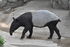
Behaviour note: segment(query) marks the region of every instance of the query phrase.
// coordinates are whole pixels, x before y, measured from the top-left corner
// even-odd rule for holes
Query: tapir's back
[[[47,23],[51,21],[58,20],[60,18],[53,13],[47,10],[39,10],[35,12],[32,12],[32,21],[35,26],[37,26],[41,27],[45,25]]]

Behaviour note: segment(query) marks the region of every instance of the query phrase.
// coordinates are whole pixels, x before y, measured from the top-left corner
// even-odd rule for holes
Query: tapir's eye
[[[18,21],[18,19],[15,20]]]

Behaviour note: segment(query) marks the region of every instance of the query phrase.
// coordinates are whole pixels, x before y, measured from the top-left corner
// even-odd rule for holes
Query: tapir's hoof
[[[25,38],[20,38],[21,40]]]
[[[31,39],[31,36],[27,36],[28,39]]]
[[[24,39],[24,37],[19,38],[22,39]]]
[[[56,38],[60,40],[61,39],[61,35],[59,38]]]
[[[48,37],[48,39],[52,39],[52,37]]]

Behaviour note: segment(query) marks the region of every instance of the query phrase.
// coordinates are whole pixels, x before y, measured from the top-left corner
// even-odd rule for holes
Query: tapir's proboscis
[[[23,39],[25,36],[25,34],[28,30],[30,34],[26,37],[28,38],[31,38],[33,31],[33,27],[37,27],[42,28],[47,26],[48,27],[50,31],[50,35],[49,35],[48,39],[52,39],[52,38],[54,31],[55,31],[58,36],[58,39],[61,39],[61,36],[58,28],[57,27],[58,22],[60,22],[61,21],[59,17],[54,13],[51,12],[47,10],[39,10],[31,12],[26,12],[20,16],[16,18],[13,17],[13,22],[11,23],[10,30],[10,35],[12,35],[14,31],[18,29],[18,28],[22,26],[23,28],[24,26],[24,29],[22,33],[21,39]]]

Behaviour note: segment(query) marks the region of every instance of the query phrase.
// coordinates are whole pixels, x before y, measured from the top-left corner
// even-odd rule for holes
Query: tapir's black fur
[[[15,19],[16,18],[13,18],[14,20],[11,25],[10,30],[10,34],[11,36],[13,32],[21,26],[25,27],[24,28],[23,32],[22,33],[21,39],[23,39],[25,35],[25,33],[29,30],[30,33],[28,37],[26,38],[31,38],[33,32],[33,28],[34,26],[32,22],[32,13],[31,12],[27,12],[23,14],[22,15]],[[50,37],[49,35],[48,39],[52,39],[52,38],[54,31],[55,31],[58,36],[58,39],[61,39],[61,36],[57,27],[56,27],[58,22],[61,20],[59,18],[58,20],[52,21],[48,23],[45,24],[44,27],[47,26],[48,26],[48,27],[50,31]]]

